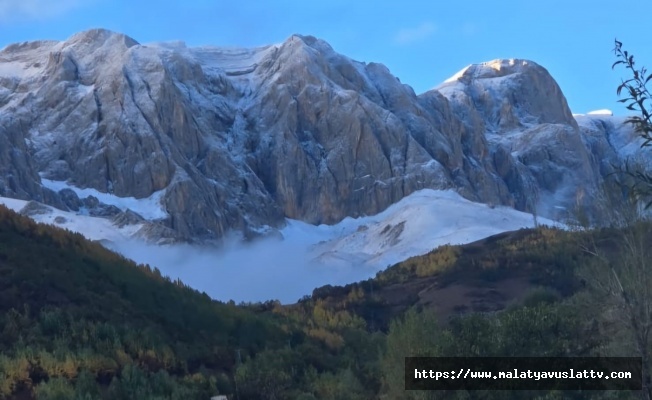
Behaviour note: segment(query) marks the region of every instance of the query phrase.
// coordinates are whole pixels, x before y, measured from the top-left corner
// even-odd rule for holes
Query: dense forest
[[[608,284],[608,271],[616,272],[626,287],[648,282],[639,274],[652,232],[648,224],[608,229],[565,231],[543,227],[502,234],[464,246],[445,246],[393,266],[369,280],[341,287],[321,287],[295,304],[285,306],[275,301],[252,304],[222,303],[162,275],[156,268],[134,263],[77,234],[40,224],[0,206],[0,399],[205,399],[224,393],[231,399],[485,399],[638,398],[639,392],[495,392],[486,391],[428,392],[404,390],[404,357],[421,355],[444,356],[533,356],[640,355],[636,330],[618,319],[624,315],[637,316],[631,306],[629,315]],[[632,293],[645,301],[645,290]]]

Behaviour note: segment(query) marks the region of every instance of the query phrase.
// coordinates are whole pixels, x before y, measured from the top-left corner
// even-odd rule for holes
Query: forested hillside
[[[277,302],[235,305],[212,301],[208,296],[162,276],[156,269],[137,265],[75,234],[37,223],[0,206],[0,399],[207,399],[219,393],[238,399],[517,398],[627,398],[637,393],[419,392],[404,392],[404,357],[417,355],[500,356],[637,355],[628,344],[631,333],[617,323],[606,297],[593,289],[590,271],[601,271],[600,259],[621,260],[632,249],[621,246],[622,231],[572,232],[543,228],[507,233],[465,246],[447,246],[391,267],[371,280],[342,287],[322,287],[295,305],[282,306]],[[650,227],[641,224],[636,231],[650,239]],[[589,249],[600,249],[604,257],[596,257]]]

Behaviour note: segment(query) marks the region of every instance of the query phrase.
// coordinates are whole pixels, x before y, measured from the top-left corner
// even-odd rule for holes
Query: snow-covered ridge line
[[[145,46],[167,51],[171,51],[180,54],[199,63],[206,71],[223,71],[229,75],[241,75],[248,74],[254,71],[262,60],[272,51],[277,50],[280,44],[269,45],[251,48],[237,47],[203,46],[191,47],[187,47],[184,42],[157,42],[148,44]]]
[[[533,62],[531,61],[513,58],[508,59],[496,59],[481,63],[471,64],[459,71],[449,78],[444,81],[441,85],[446,84],[453,83],[458,81],[465,76],[469,75],[475,79],[482,78],[490,78],[503,77],[501,76],[493,76],[493,74],[489,74],[488,76],[484,76],[488,70],[491,70],[499,73],[504,69],[509,69],[513,74],[529,64]]]

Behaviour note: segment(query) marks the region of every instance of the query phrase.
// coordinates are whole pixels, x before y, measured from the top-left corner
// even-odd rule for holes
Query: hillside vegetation
[[[0,206],[0,399],[207,399],[219,393],[238,399],[268,399],[535,398],[587,398],[587,393],[404,392],[404,357],[416,355],[478,356],[552,356],[633,354],[625,343],[607,309],[594,306],[597,295],[587,289],[581,273],[592,266],[596,258],[586,251],[586,243],[596,243],[616,260],[621,252],[618,230],[576,233],[544,228],[506,233],[464,246],[447,246],[393,266],[370,280],[342,287],[321,287],[295,305],[282,306],[277,302],[239,305],[217,302],[179,282],[162,276],[157,269],[135,264],[76,234],[39,224]],[[624,392],[592,392],[590,398],[628,398],[637,394]]]

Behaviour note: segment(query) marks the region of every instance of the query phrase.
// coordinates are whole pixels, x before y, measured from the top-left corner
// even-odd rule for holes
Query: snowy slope
[[[131,236],[141,225],[134,225],[119,229],[108,220],[65,212],[48,207],[49,213],[31,216],[37,221],[56,225],[80,233],[93,240],[102,240],[106,246],[140,263],[147,263],[158,268],[166,275],[177,278],[218,300],[255,301],[278,299],[284,303],[294,302],[317,287],[328,284],[341,285],[369,278],[389,265],[429,251],[443,244],[464,244],[501,232],[534,226],[533,216],[512,209],[499,207],[491,208],[484,204],[469,202],[453,191],[422,190],[407,197],[379,214],[355,219],[348,218],[337,224],[316,226],[290,219],[282,232],[284,239],[268,239],[245,245],[235,240],[219,249],[180,244],[161,246],[152,245]],[[25,205],[25,201],[0,198],[0,202],[17,211]],[[53,221],[60,215],[67,222],[58,224]],[[540,219],[538,223],[556,225],[551,221]]]
[[[141,199],[137,199],[133,197],[120,197],[89,188],[81,189],[62,181],[57,181],[41,178],[43,186],[57,192],[63,189],[71,189],[81,199],[91,196],[95,197],[101,202],[107,205],[113,205],[123,211],[130,210],[137,213],[144,218],[148,220],[155,220],[165,218],[168,214],[162,207],[161,200],[165,194],[165,190],[157,191],[147,198]]]
[[[141,224],[127,225],[122,228],[116,227],[109,219],[78,214],[71,212],[62,211],[53,207],[43,205],[45,212],[28,215],[35,221],[56,226],[60,228],[69,230],[76,233],[80,233],[88,239],[98,241],[123,242],[129,240],[135,232],[143,226]],[[27,201],[0,197],[0,204],[1,204],[19,213],[28,202]]]
[[[627,123],[628,117],[616,116],[609,115],[610,110],[599,110],[583,114],[575,114],[574,116],[579,126],[586,130],[594,132],[599,131],[607,126],[607,140],[621,160],[626,160],[631,163],[632,162],[650,166],[651,162],[647,150],[641,148],[645,141],[635,129],[633,125]]]
[[[336,226],[346,233],[324,243],[316,245],[314,249],[320,262],[327,263],[342,262],[346,263],[350,260],[357,260],[361,264],[375,270],[379,270],[416,255],[424,254],[444,244],[462,244],[472,242],[501,232],[534,226],[534,219],[532,215],[516,211],[510,208],[502,207],[491,208],[484,204],[468,201],[453,191],[421,190],[404,199],[376,216],[344,221]],[[550,220],[539,218],[537,222],[542,225],[557,226],[562,225]]]

